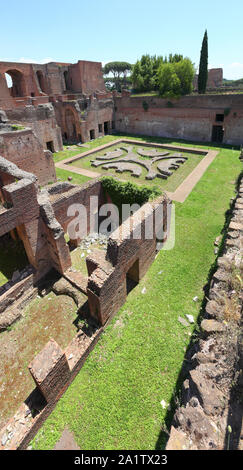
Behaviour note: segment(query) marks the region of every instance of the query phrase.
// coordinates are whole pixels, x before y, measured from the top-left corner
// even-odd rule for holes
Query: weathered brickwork
[[[17,229],[18,234],[24,245],[26,253],[30,263],[35,269],[34,280],[35,282],[42,277],[53,267],[62,273],[71,265],[70,255],[64,237],[64,233],[60,225],[56,219],[48,198],[48,193],[44,191],[39,192],[37,186],[37,178],[32,174],[21,170],[14,164],[0,157],[0,181],[6,181],[6,174],[9,179],[8,184],[0,183],[0,193],[2,204],[0,211],[0,237],[14,229]]]
[[[207,89],[216,89],[221,87],[223,83],[223,69],[221,68],[214,68],[216,69],[212,69],[208,70],[208,76],[207,85]],[[198,75],[196,74],[194,78],[193,85],[195,90],[197,90],[198,86]]]
[[[133,97],[125,96],[115,97],[115,126],[116,130],[121,132],[181,139],[206,142],[216,141],[234,145],[239,145],[243,143],[242,131],[243,121],[243,95],[203,95],[187,96],[183,97],[178,100],[173,99],[169,100],[156,97]],[[145,100],[149,108],[145,111],[143,106]],[[219,135],[213,133],[216,126]]]
[[[0,62],[0,108],[5,109],[10,120],[17,123],[24,123],[33,129],[44,148],[54,151],[62,150],[61,133],[64,140],[70,142],[84,142],[109,133],[112,127],[114,104],[112,94],[106,91],[100,62],[79,61],[75,64],[56,63],[40,64],[28,64]],[[12,86],[8,88],[5,74],[12,78]]]
[[[12,162],[24,171],[31,171],[38,179],[39,185],[44,185],[56,181],[56,176],[54,163],[52,153],[48,150],[44,150],[41,144],[31,128],[18,130],[7,132],[0,132],[0,155],[9,161]]]
[[[154,230],[155,226],[155,215],[158,202],[162,203],[165,210],[163,215],[167,214],[167,206],[171,203],[165,198],[160,198],[153,204],[148,203],[143,206],[132,216],[127,219],[120,227],[115,230],[109,238],[108,243],[106,256],[97,262],[98,258],[96,254],[87,258],[87,263],[89,275],[87,287],[87,291],[89,302],[90,313],[100,324],[104,325],[108,319],[114,315],[124,303],[126,299],[129,280],[137,283],[143,277],[152,261],[153,261],[157,251],[157,242],[156,233],[164,227],[165,231],[167,221],[165,217],[161,217],[159,220],[161,227],[157,224],[157,232]],[[144,229],[148,226],[151,231],[149,235]]]
[[[37,386],[47,402],[51,401],[55,398],[59,391],[69,379],[70,371],[67,359],[65,354],[54,340],[50,340],[39,354],[35,358],[29,366],[30,372]]]
[[[31,128],[45,150],[48,150],[48,145],[50,150],[57,152],[62,150],[63,148],[61,130],[57,123],[54,109],[52,103],[42,104],[36,106],[32,105],[10,109],[6,111],[6,115],[11,123],[15,124],[21,123],[23,126]]]
[[[242,424],[242,403],[239,397],[242,390],[243,351],[242,316],[242,304],[243,294],[240,273],[242,269],[243,237],[243,178],[240,179],[237,197],[232,203],[232,217],[227,230],[222,256],[217,259],[217,269],[211,280],[209,293],[201,322],[201,333],[197,343],[192,344],[187,353],[185,362],[188,366],[187,374],[181,390],[181,405],[176,411],[173,419],[166,450],[242,450],[243,429]]]

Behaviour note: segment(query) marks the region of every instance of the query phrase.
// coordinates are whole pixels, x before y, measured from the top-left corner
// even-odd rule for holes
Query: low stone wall
[[[175,413],[166,450],[175,450],[243,449],[243,406],[240,400],[240,389],[242,395],[243,378],[243,340],[242,306],[243,300],[242,277],[243,232],[243,177],[240,182],[238,195],[233,204],[231,221],[229,225],[223,255],[217,259],[217,269],[213,276],[210,287],[209,296],[205,309],[204,318],[201,323],[201,333],[199,342],[187,353],[186,361],[190,364],[188,378],[184,381],[182,389],[182,404]]]

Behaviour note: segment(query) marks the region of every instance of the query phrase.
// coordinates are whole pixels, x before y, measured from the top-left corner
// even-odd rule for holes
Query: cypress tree
[[[204,36],[201,49],[200,58],[199,70],[198,81],[198,90],[199,94],[204,94],[206,91],[208,76],[208,40],[207,31],[206,29]]]

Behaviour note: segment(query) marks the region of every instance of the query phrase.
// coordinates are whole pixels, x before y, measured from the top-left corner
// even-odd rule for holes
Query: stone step
[[[79,272],[75,272],[70,270],[67,270],[63,275],[66,280],[70,282],[73,286],[86,295],[87,295],[87,290],[86,292],[87,287],[88,277],[87,277],[83,274]]]

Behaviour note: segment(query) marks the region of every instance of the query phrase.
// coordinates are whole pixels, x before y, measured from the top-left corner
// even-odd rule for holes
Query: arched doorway
[[[70,142],[77,142],[77,137],[76,122],[74,113],[71,109],[67,109],[65,112],[65,131],[66,129],[65,136],[66,140]]]
[[[48,92],[46,90],[46,84],[44,76],[42,71],[38,70],[36,73],[37,78],[40,89],[40,90],[44,93]]]
[[[23,74],[21,72],[17,70],[11,69],[12,70],[8,70],[5,72],[5,76],[8,88],[10,93],[12,97],[22,97],[26,95],[25,82]]]

